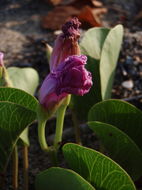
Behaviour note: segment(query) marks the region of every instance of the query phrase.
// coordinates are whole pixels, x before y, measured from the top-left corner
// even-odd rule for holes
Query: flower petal
[[[80,48],[78,44],[78,39],[80,36],[79,28],[80,24],[80,23],[77,18],[74,18],[69,21],[64,24],[66,25],[63,25],[62,30],[63,33],[58,36],[55,42],[55,43],[51,57],[50,62],[50,69],[51,71],[57,69],[55,68],[69,56],[72,55],[79,55],[80,53]]]
[[[4,54],[1,52],[0,53],[0,66],[4,66],[3,61]]]

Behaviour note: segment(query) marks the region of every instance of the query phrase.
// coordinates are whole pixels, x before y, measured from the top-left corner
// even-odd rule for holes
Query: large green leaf
[[[32,68],[23,68],[13,67],[9,67],[7,70],[11,81],[12,81],[14,87],[20,89],[21,89],[33,95],[34,94],[39,82],[39,78],[38,74],[36,70]]]
[[[101,54],[100,65],[100,76],[101,86],[101,90],[102,100],[107,99],[111,97],[111,93],[112,87],[115,71],[116,65],[120,50],[122,41],[123,33],[123,29],[122,25],[117,25],[117,26],[112,29],[111,29],[106,38],[104,42]]]
[[[100,60],[101,56],[101,53],[102,49],[105,39],[108,34],[110,30],[111,29],[104,28],[98,27],[100,28],[94,27],[96,28],[89,29],[85,34],[80,44],[81,49],[83,54],[84,54],[93,58],[97,60]]]
[[[85,94],[84,96],[80,96],[72,95],[71,104],[72,109],[75,111],[79,119],[80,118],[81,120],[85,120],[87,119],[87,115],[89,110],[92,106],[93,105],[98,102],[102,100],[101,97],[100,81],[99,70],[99,61],[92,59],[94,58],[88,57],[87,68],[89,67],[89,69],[87,70],[91,71],[92,75],[93,85],[90,90],[89,93]]]
[[[0,105],[0,154],[1,152],[0,161],[0,171],[3,172],[6,168],[8,161],[12,152],[16,142],[19,137],[19,136],[24,129],[34,121],[36,117],[36,113],[32,111],[31,110],[14,103],[10,102],[2,102],[1,100]]]
[[[23,68],[13,67],[9,67],[7,70],[11,81],[12,81],[14,87],[20,89],[21,89],[31,94],[31,95],[35,95],[34,94],[39,83],[39,78],[38,74],[36,70],[32,68]],[[21,139],[25,144],[29,146],[28,129],[27,127],[22,133],[19,140]]]
[[[119,165],[109,158],[99,152],[95,151],[91,149],[87,148],[74,144],[71,143],[69,144],[64,145],[63,150],[65,158],[69,164],[69,165],[72,169],[78,173],[94,186],[97,190],[135,190],[135,187],[131,179],[128,175]]]
[[[35,112],[37,107],[37,103],[38,103],[36,99],[32,96],[24,91],[19,89],[7,87],[0,87],[0,101],[7,101],[15,103],[25,107]],[[28,128],[27,128],[21,133],[20,138],[26,145],[29,145],[28,130]]]
[[[94,122],[94,121],[88,123],[89,126],[95,133],[100,139],[103,145],[106,149],[112,159],[119,163],[129,174],[134,180],[136,180],[140,177],[142,176],[142,163],[141,165],[142,159],[142,153],[140,149],[138,147],[133,140],[132,140],[123,132],[114,126],[113,126],[109,124],[98,122]]]
[[[88,116],[88,120],[91,121],[98,121],[106,123],[113,125],[117,127],[124,132],[136,143],[138,147],[142,150],[142,112],[134,106],[126,102],[119,100],[107,100],[94,105],[90,110]]]
[[[93,85],[89,93],[81,97],[73,95],[72,98],[72,104],[71,104],[74,110],[80,119],[84,118],[85,119],[88,112],[91,107],[92,106],[103,99],[108,99],[111,95],[111,93],[114,76],[116,66],[122,40],[123,33],[123,29],[121,25],[118,25],[112,29],[102,28],[94,28],[87,31],[84,36],[80,44],[81,49],[81,53],[87,55],[88,60],[87,63],[86,68],[92,73]]]
[[[73,108],[76,113],[80,119],[86,119],[87,114],[92,105],[102,100],[101,95],[100,76],[99,64],[101,53],[102,48],[106,37],[108,33],[110,30],[106,28],[92,28],[86,32],[80,44],[81,52],[83,54],[87,55],[88,60],[87,63],[86,67],[92,74],[93,85],[89,93],[83,96],[83,97],[72,95],[72,101]]]
[[[6,101],[15,103],[20,105],[26,108],[31,110],[32,111],[36,112],[38,102],[36,98],[35,98],[31,95],[22,90],[14,88],[6,87],[0,87],[0,101]]]
[[[90,184],[84,179],[79,175],[73,171],[71,170],[61,168],[57,167],[58,168],[52,167],[54,168],[51,168],[42,172],[38,175],[37,175],[35,183],[36,190],[95,190],[93,186]]]

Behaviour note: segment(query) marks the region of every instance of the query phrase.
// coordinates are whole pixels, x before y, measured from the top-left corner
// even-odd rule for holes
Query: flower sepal
[[[46,109],[46,107],[45,107],[41,104],[39,102],[37,109],[37,114],[38,120],[43,121],[47,120],[52,117],[61,106],[68,106],[70,102],[70,99],[71,95],[67,95],[67,96],[63,98],[63,99],[56,103],[56,105],[50,109]]]

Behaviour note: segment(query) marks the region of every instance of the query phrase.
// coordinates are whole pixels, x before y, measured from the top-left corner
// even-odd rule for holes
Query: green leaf
[[[0,171],[2,172],[6,171],[5,170],[11,154],[19,136],[24,129],[34,121],[36,117],[36,113],[32,111],[31,110],[14,103],[8,102],[2,102],[1,100],[0,105],[0,120],[1,118],[0,125],[0,154],[1,152],[0,161]]]
[[[122,42],[123,34],[123,29],[122,25],[117,25],[117,26],[112,29],[111,29],[106,38],[104,42],[101,54],[100,65],[100,73],[101,89],[101,93],[103,101],[105,99],[111,98],[111,94],[112,86],[114,78],[115,71],[116,65],[120,50]]]
[[[93,85],[89,93],[81,97],[73,95],[71,105],[74,110],[79,118],[82,119],[82,118],[86,119],[86,115],[87,115],[90,108],[95,104],[101,101],[110,97],[111,95],[112,86],[114,77],[114,74],[119,53],[121,44],[122,43],[123,29],[121,25],[118,25],[112,29],[102,28],[94,28],[87,31],[84,36],[80,44],[81,49],[81,53],[87,55],[88,60],[87,63],[86,68],[92,73]]]
[[[36,99],[34,97],[22,90],[14,88],[2,87],[0,89],[0,101],[7,101],[15,103],[25,107],[35,112],[36,112],[37,104],[38,103]],[[29,146],[28,129],[25,129],[20,136],[20,138],[25,144]]]
[[[82,119],[86,119],[86,116],[91,106],[98,102],[102,100],[101,95],[100,76],[99,63],[100,65],[99,59],[100,61],[101,52],[104,42],[105,39],[110,29],[104,28],[92,28],[86,32],[80,44],[81,52],[81,53],[86,55],[88,59],[86,67],[92,74],[93,85],[89,93],[83,96],[83,97],[72,95],[72,98],[71,105],[79,118]]]
[[[15,103],[21,105],[21,106],[31,110],[32,111],[36,112],[38,102],[36,98],[35,98],[31,95],[24,91],[19,89],[8,87],[0,87],[0,101],[6,101]]]
[[[142,176],[142,163],[141,165],[142,157],[142,153],[138,147],[133,140],[132,140],[123,132],[114,126],[105,123],[97,122],[89,122],[88,124],[89,126],[100,139],[104,147],[105,147],[111,158],[121,165],[129,174],[133,179],[134,180],[140,179],[138,178]]]
[[[65,169],[57,167],[58,168],[53,167],[51,168],[49,168],[49,169],[42,172],[38,175],[37,175],[35,183],[36,190],[74,190],[95,190],[88,182],[76,173],[74,171],[67,169]]]
[[[21,89],[33,95],[34,94],[37,87],[39,83],[39,77],[37,71],[32,68],[23,68],[13,67],[9,67],[7,70],[10,78],[12,82],[14,87],[20,89]]]
[[[99,152],[95,151],[91,149],[87,148],[74,144],[71,143],[69,144],[64,145],[63,150],[65,158],[69,164],[69,165],[72,169],[78,173],[94,186],[97,190],[103,190],[101,189],[108,190],[136,190],[136,189],[131,179],[128,175],[119,165],[109,158]]]
[[[111,29],[104,28],[98,27],[100,28],[94,27],[96,28],[89,29],[85,34],[80,44],[81,49],[83,54],[84,54],[93,58],[97,60],[100,60],[101,56],[101,53],[104,42],[110,30]]]
[[[9,67],[7,70],[10,78],[12,82],[14,87],[20,89],[21,89],[31,94],[31,95],[35,95],[34,94],[39,83],[39,78],[38,74],[36,70],[32,68],[23,68],[13,67]],[[24,130],[21,135],[19,140],[21,139],[25,144],[29,146],[30,142],[29,144],[28,132],[28,128]]]
[[[88,121],[99,121],[105,123],[107,123],[113,125],[117,127],[124,132],[136,143],[138,147],[142,150],[142,112],[134,106],[126,102],[119,100],[107,100],[94,105],[90,110],[88,116]]]
[[[97,61],[90,57],[88,57],[88,63],[86,67],[90,69],[87,70],[91,71],[92,75],[93,85],[90,90],[89,93],[85,94],[86,95],[80,96],[72,95],[71,103],[70,107],[71,106],[74,111],[81,120],[86,120],[88,112],[92,106],[93,105],[98,102],[102,100],[101,98],[100,81],[98,73],[99,75],[98,69],[99,71],[99,61]]]

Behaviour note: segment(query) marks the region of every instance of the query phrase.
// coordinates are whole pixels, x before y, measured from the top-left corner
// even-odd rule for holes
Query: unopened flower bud
[[[6,68],[5,69],[3,61],[4,55],[1,51],[0,53],[0,86],[7,87],[12,87],[12,83],[9,78]]]
[[[92,80],[91,73],[89,72],[85,69],[85,65],[87,60],[87,57],[83,55],[80,55],[80,49],[78,43],[78,39],[80,35],[79,29],[80,23],[77,18],[74,18],[64,24],[62,28],[63,33],[58,36],[55,43],[51,57],[50,62],[50,73],[45,79],[41,87],[39,94],[39,99],[40,103],[45,110],[50,114],[47,115],[52,115],[49,113],[56,111],[59,106],[69,94],[81,95],[81,96],[89,92],[90,89],[92,85]]]
[[[59,64],[65,60],[68,56],[73,55],[80,55],[80,48],[78,44],[78,40],[80,36],[79,27],[81,24],[78,20],[77,18],[74,18],[64,24],[62,27],[62,32],[57,38],[55,42],[55,46],[54,46],[50,61],[50,70],[54,70],[57,66]]]

